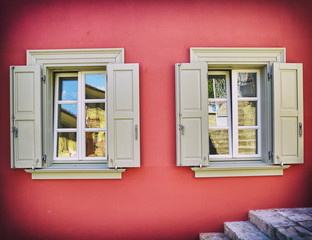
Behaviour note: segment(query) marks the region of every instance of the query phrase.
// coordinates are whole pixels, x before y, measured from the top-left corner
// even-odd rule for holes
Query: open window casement
[[[208,166],[208,158],[209,154],[208,141],[208,106],[207,63],[184,63],[180,64],[176,64],[176,122],[177,166]]]
[[[274,103],[274,164],[290,164],[303,163],[303,83],[302,64],[288,63],[273,63]]]
[[[107,73],[108,75],[108,152],[108,166],[112,168],[123,167],[140,167],[140,135],[139,131],[140,127],[139,118],[139,64],[109,64]]]
[[[27,168],[26,171],[32,173],[32,178],[39,179],[120,179],[123,168],[140,166],[140,132],[139,109],[139,64],[124,64],[124,49],[77,49],[63,50],[27,50],[27,66],[11,66],[11,100],[11,162],[12,168]],[[72,101],[60,100],[54,96],[54,92],[61,91],[56,86],[56,75],[75,72],[81,82],[77,95],[81,97],[79,102],[86,102],[78,110],[76,115],[78,126],[63,129],[55,128],[55,111],[55,104],[77,104],[78,100]],[[83,73],[97,74],[93,71],[106,71],[106,84],[104,98],[100,99],[85,98],[84,87]],[[68,156],[60,155],[62,159],[56,159],[54,154],[60,143],[55,144],[55,132],[74,132],[77,136],[76,143],[70,138],[70,143],[63,142],[61,153],[68,150],[80,153],[81,159],[75,154],[72,161]],[[90,136],[85,144],[83,136],[92,131],[104,131],[104,142],[96,134],[93,140],[94,150],[101,144],[99,151],[103,151],[105,156],[85,158],[83,148],[90,150]],[[91,123],[85,126],[87,119],[94,119],[101,122],[102,126],[106,119],[107,128],[95,127],[87,129]],[[97,102],[102,102],[98,110],[94,106]],[[68,118],[67,114],[62,123],[67,123]],[[102,85],[99,85],[98,89],[102,91]],[[65,114],[62,107],[60,111]],[[88,118],[83,116],[88,113]],[[81,147],[77,150],[76,145]],[[84,108],[88,109],[87,113]]]
[[[16,66],[11,68],[11,117],[11,164],[12,168],[42,168],[42,135],[41,122],[41,89],[40,66]]]

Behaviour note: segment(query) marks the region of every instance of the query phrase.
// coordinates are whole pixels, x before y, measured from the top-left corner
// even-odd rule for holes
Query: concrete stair
[[[296,209],[280,209],[258,210],[249,211],[248,221],[229,222],[224,222],[224,233],[200,233],[200,240],[271,240],[312,240],[312,208],[298,208]]]

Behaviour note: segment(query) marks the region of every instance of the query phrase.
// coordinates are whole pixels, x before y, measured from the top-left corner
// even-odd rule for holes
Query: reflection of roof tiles
[[[88,95],[94,95],[94,99],[98,99],[103,98],[102,96],[104,95],[105,97],[105,90],[98,88],[95,87],[91,85],[87,84],[86,85],[86,93],[90,92],[88,93],[92,93],[91,92],[93,93]]]

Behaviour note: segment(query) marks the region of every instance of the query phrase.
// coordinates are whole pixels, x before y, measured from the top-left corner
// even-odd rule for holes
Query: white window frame
[[[247,69],[245,68],[257,69],[261,68],[265,70],[261,72],[261,81],[268,81],[271,79],[273,66],[277,66],[276,63],[285,64],[286,62],[286,48],[209,48],[198,47],[194,48],[190,48],[190,64],[203,62],[208,65],[208,70]],[[265,85],[261,98],[261,102],[262,108],[269,109],[267,113],[262,117],[261,121],[267,121],[266,129],[267,133],[265,137],[262,136],[261,143],[266,142],[265,146],[262,145],[268,153],[262,156],[261,160],[255,161],[240,161],[216,162],[210,161],[208,166],[200,164],[202,166],[190,168],[195,172],[195,177],[224,177],[247,176],[262,176],[283,175],[283,170],[291,166],[280,163],[282,165],[273,165],[273,160],[275,164],[276,162],[275,152],[272,160],[273,155],[272,150],[273,140],[272,117],[274,113],[272,109],[273,100],[272,91],[273,84],[271,83]],[[302,66],[293,64],[293,68],[298,67],[298,75],[299,81],[302,81]],[[177,153],[177,164],[180,165],[182,160],[178,160],[181,154]],[[177,67],[182,64],[176,64],[176,72],[178,72]],[[177,127],[177,138],[179,135],[179,130]],[[177,109],[177,119],[179,118],[179,113]],[[179,141],[177,139],[177,146],[179,146]],[[300,148],[300,152],[302,152],[302,145]],[[304,160],[300,159],[298,163]],[[179,152],[179,147],[176,148]]]
[[[232,120],[231,122],[232,114],[231,102],[230,79],[230,75],[229,71],[208,71],[208,76],[211,75],[226,75],[226,80],[227,90],[226,88],[227,94],[227,100],[226,98],[227,103],[227,107],[228,119],[227,121],[228,127],[208,126],[209,130],[227,130],[228,132],[228,138],[229,154],[227,155],[211,155],[210,153],[209,157],[213,162],[213,160],[224,159],[232,159],[232,149],[233,151],[232,144],[232,135],[231,137],[232,131]],[[209,98],[209,95],[208,97],[208,105],[210,101],[211,102],[224,102],[225,100],[226,99],[214,98]],[[209,115],[209,111],[208,109],[208,113]]]
[[[107,163],[107,151],[105,151],[105,157],[86,157],[86,148],[85,133],[89,131],[104,131],[106,135],[105,138],[107,140],[107,115],[105,110],[105,128],[86,128],[84,120],[85,114],[85,103],[105,103],[105,108],[107,107],[106,103],[106,99],[85,99],[84,95],[85,93],[85,74],[105,74],[106,76],[106,71],[80,71],[76,73],[55,73],[55,83],[54,106],[54,122],[53,163]],[[75,131],[76,133],[77,153],[77,157],[57,157],[57,132],[72,132]],[[77,104],[77,127],[74,129],[58,129],[57,125],[58,123],[58,109],[57,107],[60,102],[63,104]],[[77,77],[78,91],[78,96],[77,100],[66,101],[62,100],[58,100],[59,92],[59,77]],[[105,140],[105,149],[107,150],[107,141]],[[107,81],[105,76],[105,86],[107,86]]]

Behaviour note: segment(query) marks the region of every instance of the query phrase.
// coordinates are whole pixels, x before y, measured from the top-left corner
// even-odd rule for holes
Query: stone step
[[[274,240],[277,239],[312,239],[312,208],[304,208],[300,209],[279,209],[259,210],[249,211],[249,220],[258,228],[264,233]]]
[[[270,238],[263,233],[255,226],[249,221],[240,221],[238,222],[225,222],[224,225],[224,232],[227,237],[234,240],[270,240]]]
[[[229,237],[228,239],[224,233],[201,233],[199,237],[200,240],[230,240]]]

